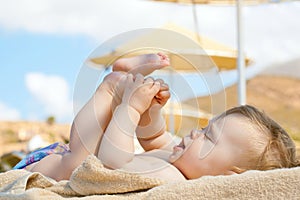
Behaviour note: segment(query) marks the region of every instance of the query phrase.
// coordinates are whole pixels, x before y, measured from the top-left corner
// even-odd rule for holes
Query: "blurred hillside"
[[[296,59],[283,63],[274,64],[266,68],[261,74],[264,75],[268,75],[283,76],[300,79],[300,58]]]
[[[12,122],[0,121],[0,138],[1,136],[0,144],[1,148],[0,149],[0,155],[13,151],[27,151],[29,146],[29,142],[32,138],[36,138],[36,142],[43,143],[39,145],[44,145],[58,141],[64,141],[68,140],[69,135],[70,125],[60,124],[51,124],[44,122],[32,122],[24,121]]]

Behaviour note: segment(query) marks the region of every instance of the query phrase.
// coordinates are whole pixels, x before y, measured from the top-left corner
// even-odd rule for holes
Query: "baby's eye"
[[[206,138],[213,143],[214,141],[207,135],[209,134],[204,133],[205,137]]]
[[[202,128],[203,132],[203,133],[205,137],[206,138],[213,143],[214,143],[213,139],[209,136],[209,133],[206,128]]]

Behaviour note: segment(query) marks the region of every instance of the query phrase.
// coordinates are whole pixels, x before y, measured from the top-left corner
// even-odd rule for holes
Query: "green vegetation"
[[[49,116],[46,121],[47,124],[52,125],[56,122],[56,120],[54,116]]]

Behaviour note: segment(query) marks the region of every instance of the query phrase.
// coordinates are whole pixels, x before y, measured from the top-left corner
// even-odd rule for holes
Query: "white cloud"
[[[101,1],[97,0],[67,0],[63,1],[57,0],[42,0],[38,1],[30,0],[8,0],[0,6],[0,24],[4,27],[11,30],[26,30],[31,32],[46,33],[71,34],[82,34],[97,38],[109,37],[120,32],[126,31],[137,28],[146,24],[139,18],[142,16],[146,18],[147,26],[150,24],[157,24],[159,17],[158,15],[153,15],[153,12],[144,13],[147,4],[153,4],[153,2],[143,2],[135,0],[124,1],[120,0]]]
[[[294,2],[290,3],[286,3],[266,5],[251,7],[245,9],[245,21],[244,30],[246,49],[249,55],[254,56],[257,60],[257,62],[263,61],[271,63],[285,62],[285,61],[294,59],[300,56],[299,46],[300,40],[299,33],[300,35],[300,24],[299,20],[300,14],[300,2]]]
[[[107,1],[91,0],[67,0],[63,1],[59,0],[8,0],[1,3],[0,12],[0,26],[12,30],[26,30],[31,32],[42,33],[69,34],[82,34],[97,40],[98,42],[107,40],[113,36],[123,32],[140,28],[153,27],[159,27],[168,22],[172,21],[189,28],[193,28],[193,22],[192,7],[189,5],[170,3],[155,2],[150,0],[111,0]],[[298,45],[300,42],[300,2],[291,2],[293,3],[270,4],[255,6],[249,6],[244,9],[244,22],[245,50],[246,54],[253,58],[257,63],[278,62],[300,57],[300,53]],[[198,5],[197,8],[199,28],[201,34],[209,35],[209,36],[227,44],[234,46],[236,45],[236,11],[234,7],[228,6],[218,6]]]
[[[8,106],[1,102],[0,103],[0,120],[5,120],[9,121],[20,120],[21,116],[20,112],[17,110]]]
[[[58,121],[63,122],[69,121],[72,117],[72,102],[70,96],[70,90],[68,85],[66,81],[62,77],[51,75],[47,75],[40,73],[28,73],[25,78],[26,86],[37,102],[43,107],[43,111],[46,116],[54,115]]]

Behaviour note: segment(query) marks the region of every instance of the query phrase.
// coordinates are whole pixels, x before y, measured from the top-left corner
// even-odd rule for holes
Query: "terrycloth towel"
[[[147,178],[142,176],[121,171],[105,169],[100,161],[94,156],[90,156],[73,172],[69,181],[63,181],[57,182],[38,173],[33,173],[22,170],[13,170],[0,174],[0,199],[51,199],[114,199],[138,199],[136,200],[145,199],[208,199],[296,199],[300,197],[300,167],[289,169],[280,169],[263,172],[261,171],[249,171],[240,175],[222,176],[207,176],[194,180],[175,182],[177,183],[167,183],[159,179]]]

